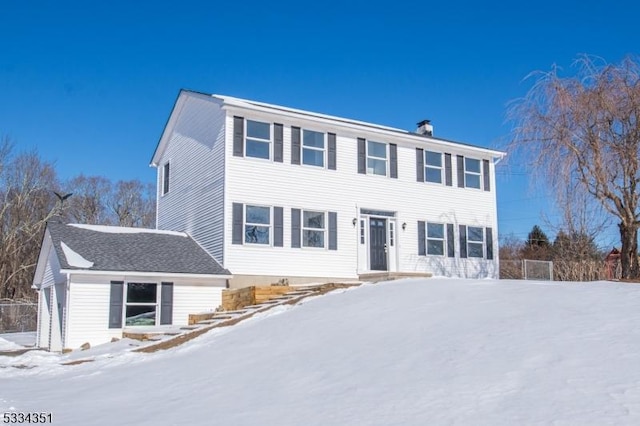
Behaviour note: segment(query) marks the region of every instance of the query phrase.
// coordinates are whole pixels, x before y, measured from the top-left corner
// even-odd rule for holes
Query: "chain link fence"
[[[604,262],[595,260],[573,261],[558,260],[554,261],[516,260],[500,260],[500,279],[520,279],[543,280],[568,281],[590,281],[619,279],[621,275],[621,269],[619,263],[615,264],[608,264]]]
[[[0,333],[26,332],[35,331],[37,323],[37,303],[26,300],[16,300],[0,299]]]

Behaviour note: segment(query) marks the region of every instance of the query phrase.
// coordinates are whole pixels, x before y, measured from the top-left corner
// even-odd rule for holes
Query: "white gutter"
[[[226,96],[212,95],[212,97],[223,101],[226,106],[271,114],[276,114],[298,120],[309,120],[332,126],[338,126],[358,132],[369,132],[404,140],[408,140],[415,143],[424,144],[444,145],[453,148],[458,151],[465,150],[487,154],[497,157],[501,157],[506,154],[503,152],[458,142],[451,141],[414,134],[405,130],[354,120],[322,114],[299,110],[235,98]]]
[[[149,272],[129,271],[105,271],[93,270],[71,269],[60,269],[61,273],[89,275],[133,275],[145,277],[157,277],[159,276],[164,277],[187,278],[212,278],[229,279],[233,278],[233,275],[198,274],[184,273]]]

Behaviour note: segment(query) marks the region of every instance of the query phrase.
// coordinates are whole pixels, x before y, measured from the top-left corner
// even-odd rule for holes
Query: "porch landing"
[[[405,278],[428,278],[432,277],[432,273],[410,272],[394,272],[383,271],[379,272],[373,272],[369,273],[359,274],[359,280],[365,282],[374,282],[387,281]]]

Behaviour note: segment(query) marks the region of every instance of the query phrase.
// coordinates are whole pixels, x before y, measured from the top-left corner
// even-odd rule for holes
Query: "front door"
[[[378,270],[385,271],[388,269],[387,262],[387,239],[386,235],[387,223],[387,219],[373,218],[373,217],[369,219],[370,233],[370,270]]]

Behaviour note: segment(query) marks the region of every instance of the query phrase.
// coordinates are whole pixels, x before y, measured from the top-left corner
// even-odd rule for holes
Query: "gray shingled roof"
[[[187,234],[169,233],[163,231],[143,230],[139,232],[119,232],[123,228],[107,227],[111,232],[103,232],[105,228],[96,227],[92,229],[83,228],[61,223],[48,223],[48,228],[62,269],[81,270],[174,273],[224,275],[230,275],[229,271],[224,268]],[[93,266],[86,268],[74,266],[69,261],[62,248],[62,243],[88,261],[93,262]]]

